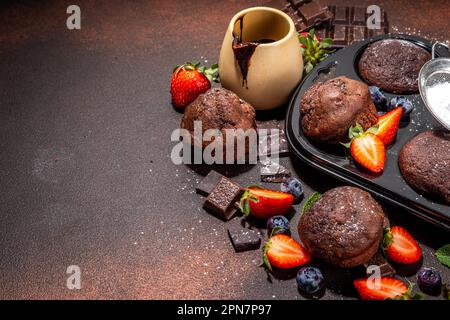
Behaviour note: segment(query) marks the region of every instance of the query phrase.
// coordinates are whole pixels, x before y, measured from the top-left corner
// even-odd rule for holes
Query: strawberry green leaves
[[[383,239],[380,246],[381,251],[384,257],[387,258],[386,249],[392,244],[393,240],[393,236],[391,232],[390,233],[390,228],[383,227]]]
[[[196,70],[200,73],[204,75],[211,83],[214,82],[219,82],[219,73],[218,75],[219,68],[218,64],[214,64],[210,67],[208,68],[199,62],[191,63],[193,62],[188,62],[182,65],[178,65],[174,68],[173,73],[176,73],[175,76],[183,69],[185,70],[192,71]]]
[[[303,55],[305,68],[304,66],[306,74],[310,72],[318,63],[322,61],[330,54],[334,52],[334,50],[329,50],[328,48],[332,43],[332,39],[328,38],[322,39],[320,40],[315,34],[315,29],[313,28],[307,32],[303,32],[298,35],[299,40],[301,44],[301,50]]]
[[[220,82],[219,80],[219,76],[218,72],[219,70],[219,66],[218,64],[214,64],[209,68],[205,68],[203,72],[202,73],[207,77],[210,82],[216,82],[216,83]]]
[[[248,217],[250,214],[250,201],[257,203],[259,202],[259,199],[255,197],[251,194],[250,190],[247,189],[243,194],[240,200],[239,207],[244,216],[244,217]]]
[[[269,261],[267,254],[270,248],[270,237],[269,239],[265,244],[263,248],[263,258],[262,256],[263,263],[262,265],[266,267],[269,271],[273,271],[272,267]]]
[[[364,128],[358,123],[357,122],[355,126],[351,126],[348,133],[348,137],[350,141],[351,142],[345,143],[341,142],[340,144],[346,147],[346,148],[350,148],[353,139],[359,138],[365,134],[369,133],[376,134],[378,131],[378,125],[375,125],[364,131]]]
[[[423,295],[419,293],[416,293],[413,291],[414,285],[413,283],[409,283],[408,290],[407,292],[396,297],[392,299],[386,299],[389,300],[421,300],[423,299]]]

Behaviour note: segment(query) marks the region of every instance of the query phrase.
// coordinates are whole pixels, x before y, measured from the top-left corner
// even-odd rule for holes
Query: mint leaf
[[[307,200],[304,206],[303,205],[302,214],[303,214],[308,211],[309,211],[312,205],[319,199],[320,199],[321,195],[319,192],[314,192]]]
[[[440,248],[435,252],[435,254],[438,260],[444,265],[450,268],[450,244],[447,244]]]

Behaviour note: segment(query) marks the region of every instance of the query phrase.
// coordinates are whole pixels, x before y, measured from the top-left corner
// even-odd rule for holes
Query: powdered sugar
[[[426,98],[429,106],[433,111],[435,115],[439,117],[441,121],[450,126],[450,82],[445,82],[441,83],[437,83],[434,85],[426,88]]]

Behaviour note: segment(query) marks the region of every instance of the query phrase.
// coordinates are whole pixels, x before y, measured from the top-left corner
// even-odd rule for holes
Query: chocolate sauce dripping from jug
[[[243,23],[244,15],[238,19],[240,24],[240,35],[238,36],[233,32],[233,43],[232,45],[235,58],[239,66],[243,78],[242,82],[242,86],[248,89],[247,77],[251,62],[251,59],[257,47],[261,44],[274,42],[274,40],[268,39],[264,39],[256,41],[251,41],[243,43]]]

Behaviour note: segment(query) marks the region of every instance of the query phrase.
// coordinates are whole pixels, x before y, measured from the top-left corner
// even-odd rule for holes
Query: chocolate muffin
[[[367,129],[376,124],[378,118],[376,109],[371,99],[368,87],[365,83],[342,76],[321,83],[317,83],[310,87],[304,94],[301,99],[300,112],[301,110],[301,123],[304,134],[311,139],[318,141],[332,143],[348,140],[348,129],[358,123]]]
[[[450,134],[446,134],[441,131],[428,131],[419,134],[412,139],[401,149],[399,157],[399,166],[404,179],[418,192],[435,196],[450,204]]]
[[[185,110],[181,123],[181,128],[189,131],[191,135],[191,141],[194,147],[198,147],[205,148],[214,141],[212,137],[211,141],[199,140],[194,134],[194,121],[201,121],[202,129],[202,135],[209,129],[216,129],[221,132],[223,139],[223,160],[225,161],[227,152],[226,143],[227,137],[225,129],[242,129],[244,132],[249,129],[254,129],[256,133],[255,110],[250,104],[241,99],[233,92],[222,88],[212,88],[203,94],[199,95]],[[233,148],[235,161],[248,154],[250,146],[249,139],[242,135],[236,134],[233,136],[234,144],[230,144]],[[237,144],[241,138],[246,140],[241,143],[245,143],[245,155],[238,155]],[[256,152],[256,149],[251,151]]]
[[[301,216],[298,228],[300,239],[312,255],[334,265],[345,268],[357,266],[368,262],[377,251],[383,236],[383,225],[388,224],[383,209],[373,198],[369,193],[358,188],[345,186],[327,191],[312,205],[310,209]]]
[[[404,93],[413,93],[418,91],[418,79],[419,71],[426,62],[431,59],[430,53],[426,50],[406,40],[390,39],[377,41],[373,43],[366,48],[359,61],[358,67],[360,75],[368,84],[377,86],[386,91],[399,94]]]

